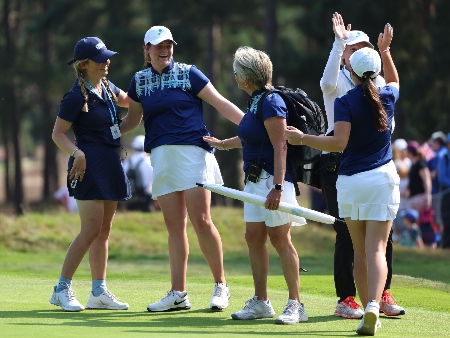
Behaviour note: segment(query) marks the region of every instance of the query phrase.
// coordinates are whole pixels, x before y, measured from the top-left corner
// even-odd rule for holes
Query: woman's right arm
[[[219,150],[227,150],[237,148],[242,148],[242,143],[239,138],[238,136],[223,140],[220,140],[214,137],[210,136],[204,136],[203,139],[206,142],[211,146]]]
[[[121,134],[123,135],[129,132],[137,127],[140,123],[142,119],[143,115],[143,109],[141,103],[137,102],[130,98],[129,99],[128,114],[123,118],[120,127]]]
[[[77,149],[79,148],[68,138],[67,133],[70,130],[72,123],[61,118],[57,116],[54,128],[52,134],[52,138],[55,143],[62,151],[71,156],[75,158],[73,165],[70,172],[70,178],[72,179],[76,173],[81,173],[78,175],[81,181],[82,181],[86,167],[86,160],[85,155],[81,149]]]

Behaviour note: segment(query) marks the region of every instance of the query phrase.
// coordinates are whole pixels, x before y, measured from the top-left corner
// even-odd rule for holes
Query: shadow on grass
[[[96,328],[109,327],[113,326],[117,328],[134,328],[136,332],[140,332],[140,328],[142,329],[151,328],[153,333],[155,333],[155,328],[167,328],[172,330],[161,330],[161,333],[180,332],[180,329],[184,329],[189,328],[185,332],[194,333],[197,328],[199,333],[204,333],[209,332],[211,328],[220,328],[220,333],[225,333],[223,327],[236,327],[236,330],[230,330],[230,333],[237,332],[243,333],[242,327],[252,326],[252,330],[244,333],[246,334],[257,334],[256,329],[261,328],[261,332],[272,331],[268,328],[273,327],[275,331],[279,330],[283,325],[274,325],[274,319],[242,320],[234,320],[230,318],[220,317],[216,316],[221,312],[211,312],[210,309],[202,309],[183,311],[159,313],[120,311],[96,310],[91,310],[80,312],[66,312],[59,310],[2,311],[0,311],[0,318],[4,319],[24,320],[24,322],[18,323],[9,323],[9,325],[26,326],[56,326],[89,327]],[[304,325],[327,322],[334,322],[342,320],[342,318],[331,316],[317,316],[310,317],[308,323],[299,323],[299,328]],[[275,335],[282,334],[289,334],[289,332],[270,332]],[[46,322],[49,320],[54,320],[54,322]],[[295,334],[301,334],[301,332],[295,332]],[[313,333],[308,330],[308,334]],[[327,334],[331,334],[328,330]]]

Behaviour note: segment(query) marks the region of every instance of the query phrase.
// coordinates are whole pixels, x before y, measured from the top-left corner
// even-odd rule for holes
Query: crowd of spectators
[[[399,211],[393,226],[395,236],[394,240],[400,244],[412,247],[450,248],[450,137],[450,133],[446,134],[441,131],[436,131],[431,136],[429,140],[422,144],[414,140],[396,139],[392,145],[394,160],[400,179],[401,202]]]

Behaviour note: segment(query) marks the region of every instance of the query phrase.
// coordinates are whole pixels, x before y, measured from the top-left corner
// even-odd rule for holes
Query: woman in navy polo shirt
[[[73,276],[84,256],[88,251],[92,277],[92,291],[86,307],[94,309],[128,309],[129,305],[119,301],[106,287],[106,271],[108,255],[108,240],[118,201],[130,199],[130,187],[122,166],[118,150],[120,143],[119,117],[118,106],[128,107],[128,95],[106,79],[110,63],[109,58],[117,53],[107,49],[104,43],[98,37],[87,37],[77,42],[74,51],[74,58],[67,65],[73,65],[77,77],[72,88],[64,97],[61,103],[52,136],[53,140],[60,149],[71,156],[68,163],[68,173],[67,182],[70,195],[76,198],[81,221],[81,230],[68,249],[63,265],[59,282],[55,287],[50,303],[61,307],[66,311],[81,311],[85,308],[78,302],[71,287]],[[75,137],[75,144],[66,135],[72,127]]]
[[[256,115],[258,104],[265,92],[272,87],[272,62],[266,53],[246,46],[238,49],[235,54],[233,63],[235,78],[239,88],[243,90],[251,97],[249,106],[238,128],[238,136],[221,141],[213,137],[204,137],[208,142],[219,149],[243,148],[244,169],[246,179],[244,192],[266,197],[265,207],[244,202],[244,219],[246,223],[246,231],[245,236],[249,251],[249,255],[254,283],[254,296],[247,301],[243,309],[232,314],[232,318],[238,320],[249,320],[274,317],[275,313],[267,294],[267,277],[269,262],[266,244],[268,237],[279,255],[289,294],[288,301],[282,314],[274,321],[278,324],[294,324],[308,320],[304,305],[300,300],[299,258],[291,239],[290,228],[294,221],[300,225],[307,224],[304,218],[295,219],[289,214],[277,211],[281,201],[297,205],[295,189],[289,170],[287,172],[287,147],[283,132],[286,128],[287,111],[286,104],[278,93],[269,94],[261,104],[261,109],[264,126],[260,122]]]
[[[338,196],[339,216],[345,219],[352,239],[354,250],[354,276],[360,299],[366,308],[363,318],[355,331],[361,335],[373,335],[381,325],[379,318],[379,304],[387,276],[387,266],[385,254],[387,240],[400,203],[399,178],[392,160],[391,139],[392,122],[394,115],[394,106],[399,96],[399,77],[389,50],[393,34],[393,29],[388,23],[378,38],[378,46],[382,57],[373,49],[365,47],[358,50],[350,57],[351,73],[356,87],[335,100],[335,136],[319,137],[304,134],[290,126],[284,133],[290,144],[303,144],[327,151],[343,151],[343,156],[338,171],[338,179],[336,185]],[[386,86],[379,89],[372,83],[381,70],[382,59]]]
[[[221,310],[228,306],[229,293],[224,274],[221,236],[212,222],[210,211],[211,194],[208,190],[198,187],[196,183],[210,183],[223,184],[221,174],[212,148],[201,138],[209,133],[204,124],[202,104],[204,100],[213,106],[225,117],[236,124],[241,121],[243,114],[236,106],[219,94],[206,76],[194,66],[173,61],[173,47],[175,42],[169,29],[162,26],[154,26],[147,31],[144,38],[145,69],[136,73],[132,79],[128,92],[130,99],[129,113],[123,120],[121,131],[125,133],[136,127],[143,116],[145,131],[145,151],[151,153],[154,175],[152,189],[153,197],[157,199],[163,213],[169,235],[168,239],[172,288],[161,301],[148,305],[148,311],[157,312],[189,309],[191,305],[186,292],[186,276],[189,247],[186,231],[187,214],[196,232],[200,247],[210,267],[215,283],[210,305],[211,310]]]

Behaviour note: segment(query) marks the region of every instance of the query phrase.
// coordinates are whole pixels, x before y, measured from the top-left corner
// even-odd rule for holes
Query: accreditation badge
[[[119,128],[118,124],[116,124],[110,127],[113,138],[114,139],[120,138],[121,136],[120,128]]]

